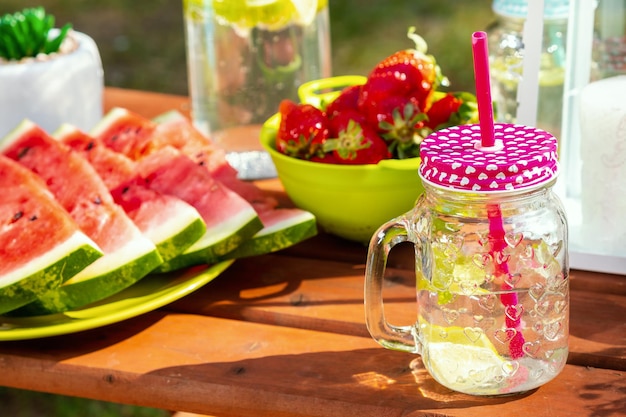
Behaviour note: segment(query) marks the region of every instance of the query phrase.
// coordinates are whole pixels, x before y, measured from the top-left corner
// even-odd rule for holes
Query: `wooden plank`
[[[588,271],[572,270],[571,273],[571,283],[572,288],[583,291],[619,295],[626,296],[626,276],[614,274],[607,274]]]
[[[206,315],[365,337],[369,337],[364,321],[363,292],[364,265],[339,262],[271,255],[239,260],[214,282],[193,294],[167,307],[168,310]],[[570,296],[570,363],[613,369],[626,370],[626,323],[623,318],[626,307],[626,297],[573,290]],[[417,314],[414,277],[412,272],[400,269],[389,269],[384,291],[386,316],[388,321],[397,325],[409,325],[414,321]]]
[[[299,258],[275,255],[269,255],[239,260],[210,285],[205,287],[177,302],[166,307],[166,310],[214,316],[366,337],[370,338],[364,322],[363,293],[363,283],[364,265],[341,262]],[[407,270],[390,270],[390,280],[385,290],[389,303],[386,311],[390,321],[409,323],[415,319],[415,290],[414,279]]]
[[[147,315],[93,331],[30,342],[11,342],[0,345],[0,384],[8,386],[124,403],[224,416],[403,416],[462,416],[467,417],[492,415],[549,417],[615,415],[624,410],[626,383],[623,372],[568,365],[558,377],[541,388],[524,395],[495,398],[479,398],[456,393],[442,387],[426,374],[415,355],[385,350],[366,338],[198,316],[155,312]]]

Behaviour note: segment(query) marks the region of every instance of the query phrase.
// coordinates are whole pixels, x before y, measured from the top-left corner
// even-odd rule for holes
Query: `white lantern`
[[[565,204],[569,223],[570,266],[574,268],[620,274],[626,274],[626,0],[572,0],[568,33],[562,135],[560,153],[562,172],[557,191]]]

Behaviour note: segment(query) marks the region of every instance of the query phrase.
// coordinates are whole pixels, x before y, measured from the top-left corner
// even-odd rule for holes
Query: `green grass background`
[[[411,47],[412,43],[406,36],[408,27],[415,26],[418,32],[429,44],[429,52],[435,56],[443,72],[451,81],[450,90],[474,91],[472,66],[471,33],[477,30],[485,30],[492,21],[491,0],[329,0],[333,70],[333,75],[356,74],[366,75],[378,61],[397,50]],[[182,0],[1,0],[0,15],[39,5],[55,16],[58,27],[70,21],[74,28],[91,36],[97,43],[103,63],[106,85],[176,94],[187,94],[187,81],[183,24]],[[162,417],[171,415],[165,411],[12,389],[0,387],[0,415],[15,417]]]

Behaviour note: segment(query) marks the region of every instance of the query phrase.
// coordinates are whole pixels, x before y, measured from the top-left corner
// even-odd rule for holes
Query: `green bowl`
[[[296,206],[314,214],[320,227],[328,233],[353,241],[368,243],[376,230],[384,223],[412,209],[423,188],[418,173],[420,158],[400,160],[384,160],[375,165],[338,165],[313,162],[290,157],[278,152],[275,146],[275,138],[280,122],[280,114],[275,114],[264,123],[260,136],[260,142],[270,155],[275,165],[278,175],[287,194]],[[300,100],[319,106],[322,106],[336,96],[340,88],[355,82],[362,82],[365,78],[348,76],[314,81],[303,85],[301,89]]]

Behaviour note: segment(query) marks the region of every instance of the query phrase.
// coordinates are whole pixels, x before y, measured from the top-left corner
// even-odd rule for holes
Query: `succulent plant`
[[[18,60],[28,57],[34,57],[41,53],[46,54],[57,52],[71,27],[69,23],[63,26],[57,36],[53,37],[49,37],[49,31],[54,27],[55,19],[53,16],[46,13],[43,7],[34,7],[0,17],[0,57],[9,60]]]

